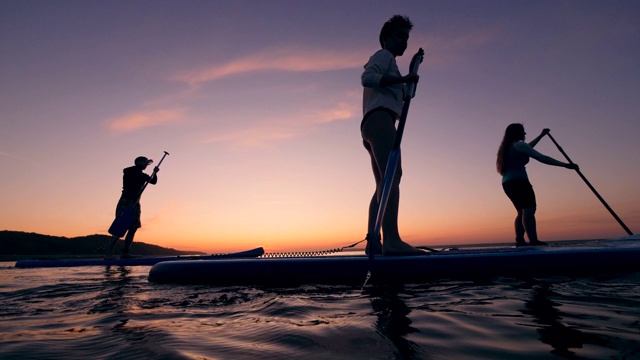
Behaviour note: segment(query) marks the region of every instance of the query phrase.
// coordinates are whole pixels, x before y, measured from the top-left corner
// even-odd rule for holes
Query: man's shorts
[[[536,208],[537,205],[534,191],[528,179],[514,179],[506,182],[502,184],[505,193],[511,201],[517,210],[521,210],[527,208]]]
[[[388,113],[394,121],[399,116],[389,109],[382,107],[378,107],[372,110],[371,110],[364,115],[360,125],[360,129],[362,133],[362,131],[365,123],[372,114],[376,112],[381,111]]]
[[[134,205],[136,211],[134,212],[135,216],[131,225],[129,228],[136,229],[141,227],[141,220],[140,222],[141,214],[141,208],[139,203],[134,200],[124,198],[120,198],[117,205],[116,210],[116,219],[126,209]]]

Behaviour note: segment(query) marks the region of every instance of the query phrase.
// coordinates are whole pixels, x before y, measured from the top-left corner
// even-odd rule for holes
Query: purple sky
[[[403,146],[404,175],[401,187],[400,229],[404,239],[415,245],[511,241],[514,210],[502,191],[494,157],[505,127],[512,122],[523,122],[531,139],[547,126],[590,181],[632,230],[640,228],[640,144],[637,140],[640,128],[640,2],[634,1],[190,1],[0,1],[0,166],[2,172],[0,228],[65,236],[106,233],[121,189],[121,170],[140,154],[159,160],[164,149],[171,154],[163,164],[158,185],[149,187],[143,197],[143,225],[137,240],[184,249],[215,251],[260,246],[275,250],[300,249],[310,250],[346,245],[365,237],[367,205],[374,188],[367,155],[360,141],[361,96],[360,73],[369,56],[377,50],[380,26],[394,14],[406,14],[415,23],[406,54],[397,61],[404,74],[411,56],[422,46],[426,53],[417,94],[411,105]],[[538,227],[542,240],[622,236],[626,234],[574,172],[533,162],[527,167],[538,197]],[[542,140],[536,149],[562,161],[562,156],[548,138]]]

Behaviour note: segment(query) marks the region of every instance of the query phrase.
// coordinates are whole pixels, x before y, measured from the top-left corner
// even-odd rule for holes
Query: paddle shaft
[[[386,208],[389,198],[396,171],[400,158],[400,146],[405,126],[407,116],[411,100],[415,95],[416,83],[414,82],[409,84],[407,93],[405,97],[401,114],[393,146],[389,156],[384,176],[382,180],[383,185],[378,204],[377,214],[373,229],[369,229],[367,248],[368,248],[369,259],[373,260],[375,256],[375,250],[374,245],[380,240],[380,230]],[[417,74],[421,62],[424,56],[424,52],[421,47],[412,59],[410,73]]]
[[[633,235],[633,233],[624,223],[613,210],[596,190],[578,168],[577,173],[596,196],[610,213],[628,234],[629,235]],[[570,164],[574,164],[572,161],[563,149],[549,132],[547,134],[552,141]]]

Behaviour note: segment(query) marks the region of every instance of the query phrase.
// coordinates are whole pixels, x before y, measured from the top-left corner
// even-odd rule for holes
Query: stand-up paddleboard
[[[509,276],[536,275],[582,275],[631,271],[640,271],[640,240],[594,240],[581,243],[558,244],[530,247],[498,247],[494,248],[445,250],[418,256],[379,256],[371,262],[366,255],[345,255],[278,258],[232,259],[216,261],[183,261],[165,262],[154,265],[149,272],[149,281],[161,283],[288,286],[306,284],[363,284],[368,271],[371,270],[370,283],[418,283],[445,278],[470,278],[500,275]]]
[[[37,260],[21,260],[16,262],[15,267],[20,268],[64,267],[91,266],[108,266],[112,265],[117,266],[151,266],[160,262],[183,261],[192,261],[196,260],[201,261],[217,261],[221,259],[242,258],[253,258],[258,257],[264,254],[264,249],[260,247],[253,249],[239,252],[219,254],[207,255],[179,256],[151,257],[138,257],[127,259],[121,259],[117,258],[111,259],[59,259]]]

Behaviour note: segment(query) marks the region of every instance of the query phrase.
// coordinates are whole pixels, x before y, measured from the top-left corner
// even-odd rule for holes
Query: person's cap
[[[153,160],[143,156],[139,156],[134,160],[135,165],[148,165],[154,162],[153,161]]]

